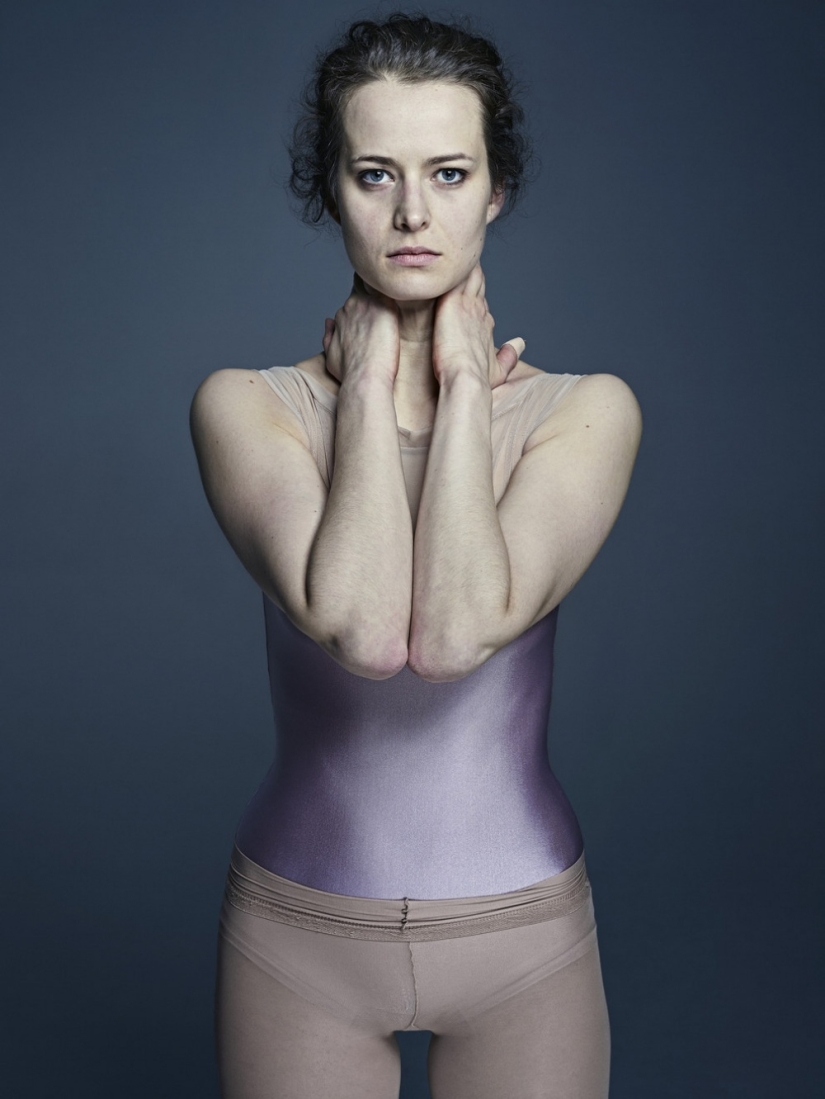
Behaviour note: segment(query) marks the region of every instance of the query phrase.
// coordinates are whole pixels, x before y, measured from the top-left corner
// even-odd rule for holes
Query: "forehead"
[[[471,88],[445,81],[432,81],[405,85],[395,80],[382,79],[361,86],[353,93],[343,112],[345,142],[351,155],[373,154],[392,156],[393,150],[420,149],[422,153],[478,152],[484,142],[480,99]]]

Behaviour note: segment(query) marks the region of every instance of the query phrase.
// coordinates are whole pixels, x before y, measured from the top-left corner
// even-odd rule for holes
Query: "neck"
[[[435,299],[398,302],[400,339],[399,366],[394,388],[396,409],[402,426],[406,426],[414,421],[417,427],[422,420],[429,424],[434,417],[439,387],[432,368],[433,338]]]

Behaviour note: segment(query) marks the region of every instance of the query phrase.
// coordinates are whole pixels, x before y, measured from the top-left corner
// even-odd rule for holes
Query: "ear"
[[[489,225],[499,214],[504,204],[505,198],[505,188],[502,186],[493,190],[488,207],[486,222]]]

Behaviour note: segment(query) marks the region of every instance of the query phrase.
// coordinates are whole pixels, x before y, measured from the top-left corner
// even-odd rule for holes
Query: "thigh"
[[[297,993],[265,971],[223,938],[219,940],[216,998],[216,1044],[222,1099],[317,1099],[321,1096],[333,1096],[337,1099],[397,1099],[400,1085],[400,1054],[394,1034],[359,1027]]]
[[[483,1012],[432,1037],[427,1061],[433,1099],[580,1099],[608,1099],[610,1033],[597,944],[583,956]]]

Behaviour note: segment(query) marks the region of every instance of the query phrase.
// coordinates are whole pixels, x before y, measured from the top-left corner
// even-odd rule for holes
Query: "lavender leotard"
[[[269,671],[276,728],[275,760],[240,821],[235,843],[246,856],[277,875],[328,892],[375,898],[450,898],[509,892],[537,882],[568,868],[583,851],[577,818],[549,765],[546,746],[557,610],[548,614],[467,677],[448,683],[425,682],[406,667],[388,680],[371,680],[348,673],[264,596]],[[574,385],[580,376],[543,374],[494,391],[492,427],[495,500],[499,502],[527,437]],[[311,451],[328,486],[332,477],[336,396],[298,367],[273,367],[261,373],[302,423]],[[413,520],[417,515],[430,432],[398,429],[404,474]]]

